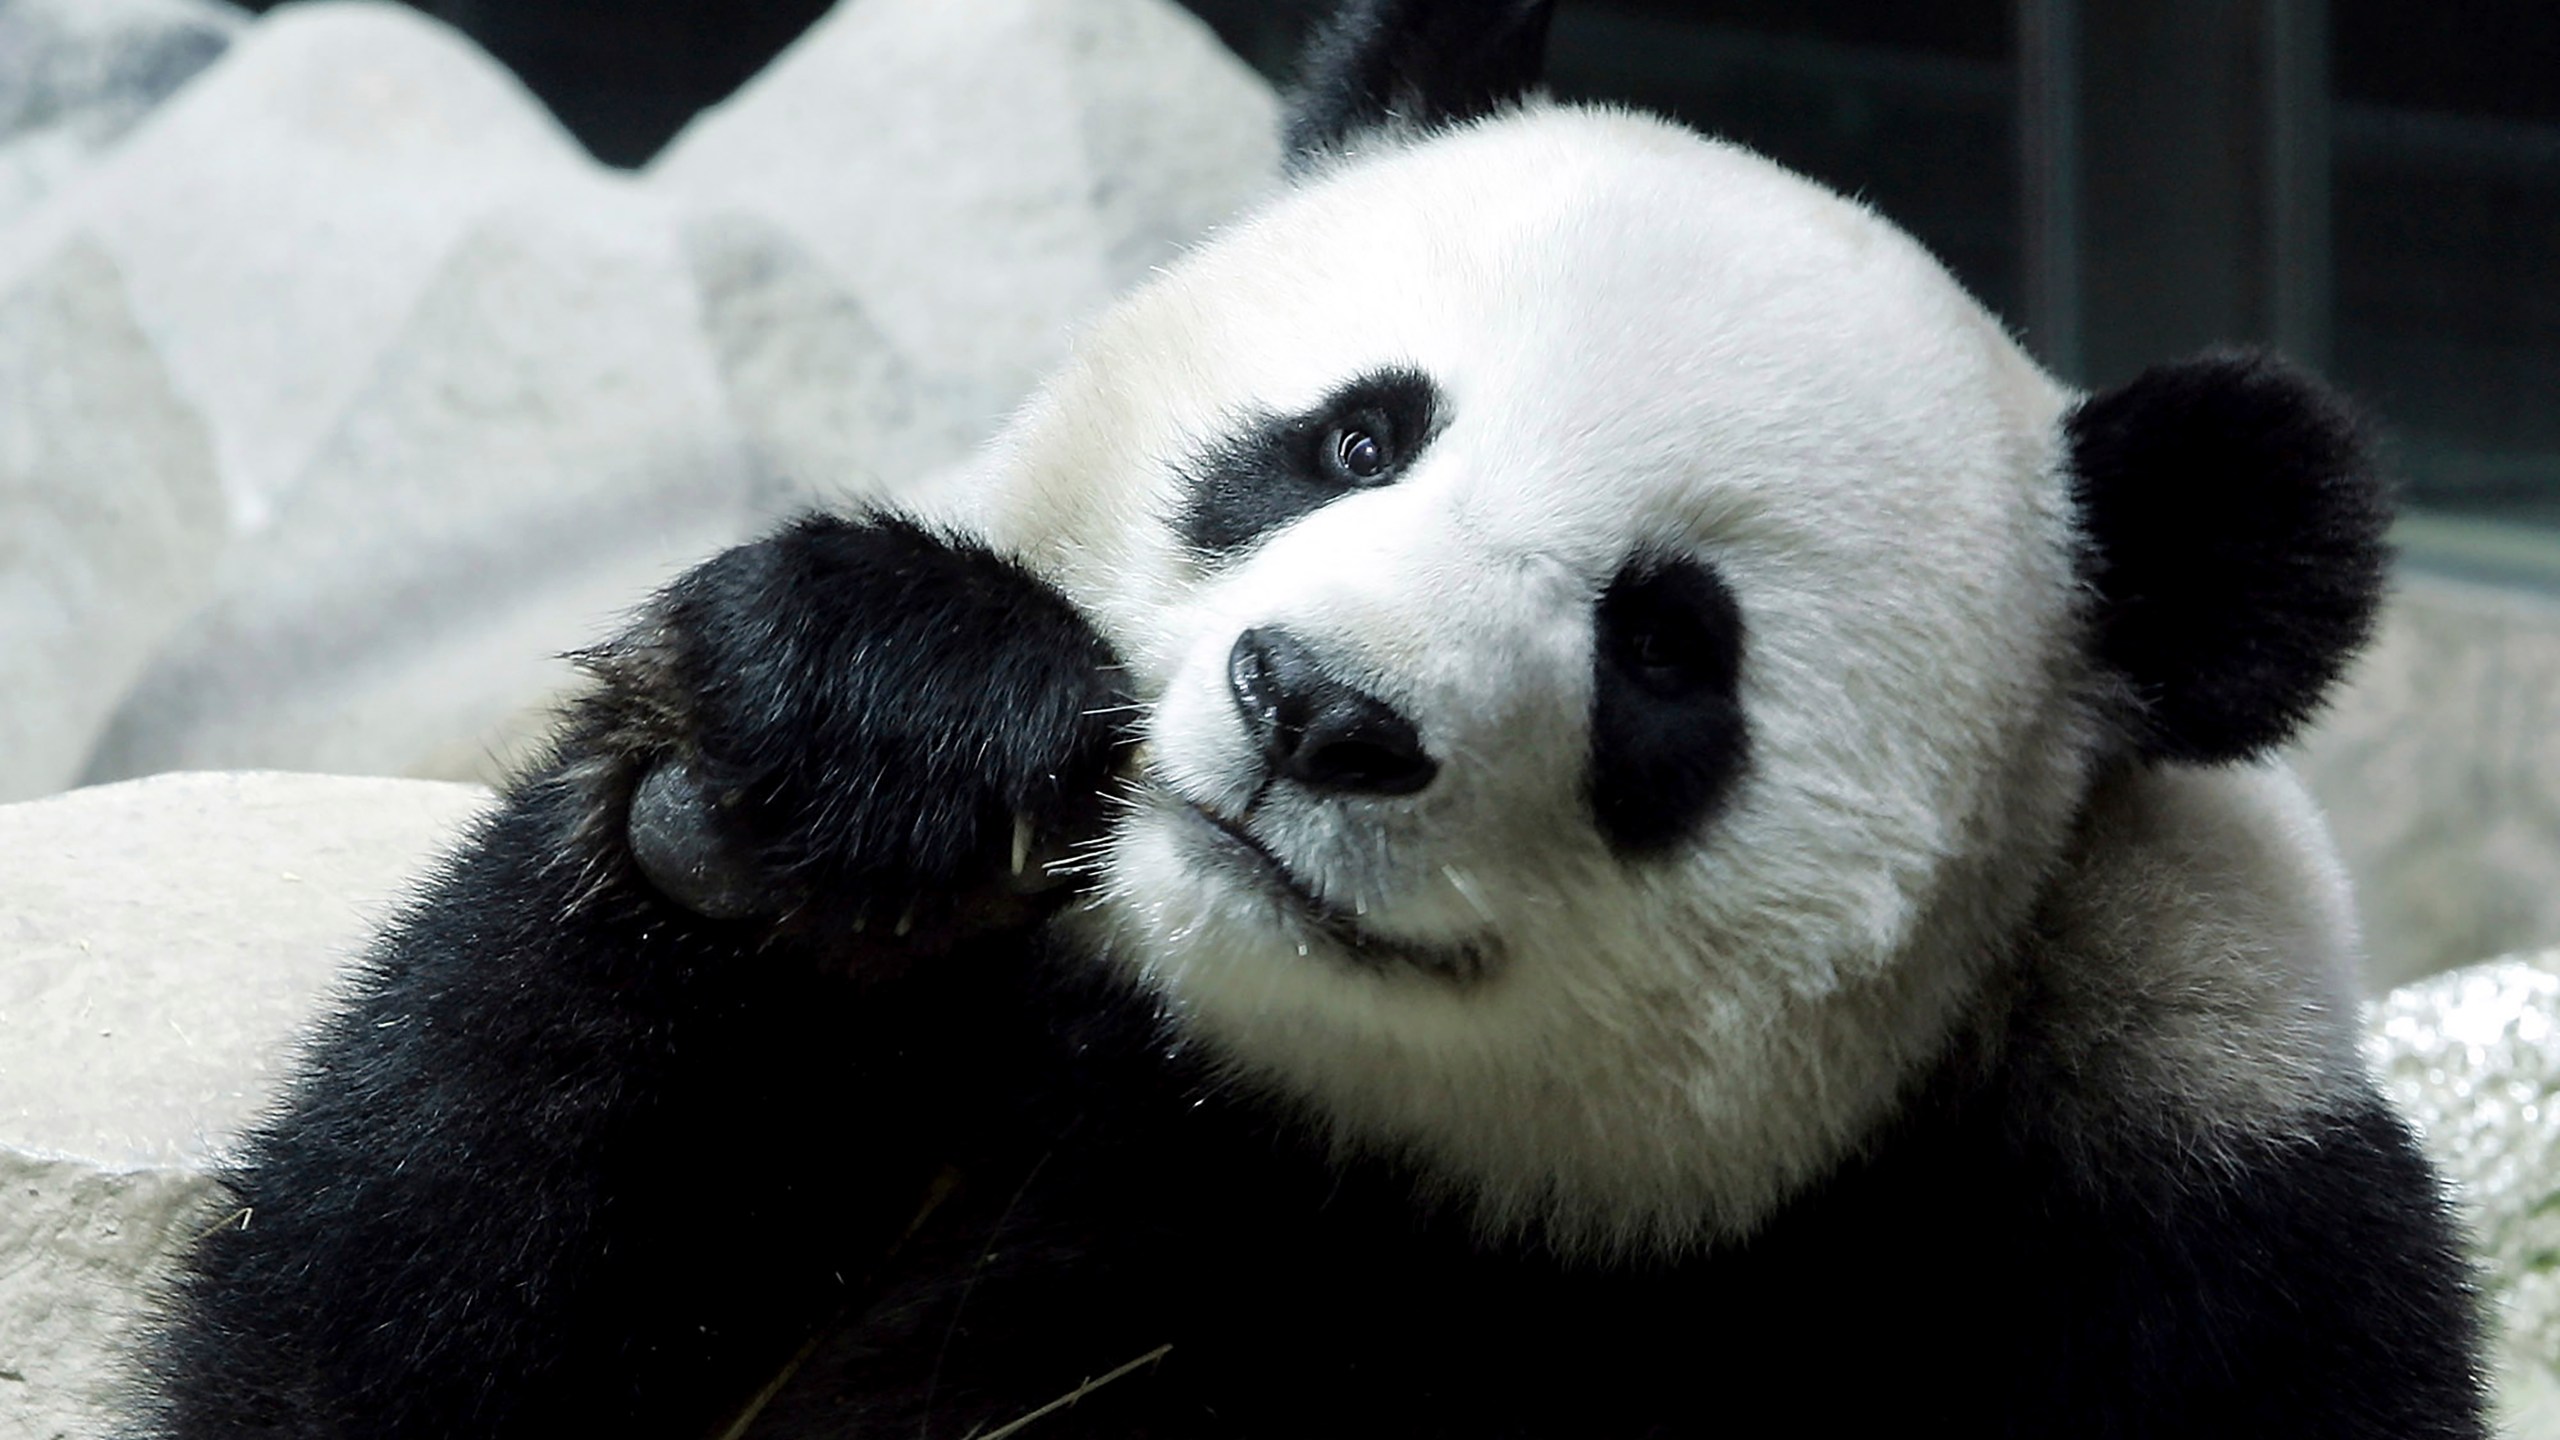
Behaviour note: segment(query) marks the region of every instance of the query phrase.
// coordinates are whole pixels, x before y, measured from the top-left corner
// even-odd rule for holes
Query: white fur
[[[1669,1248],[1745,1231],[1868,1134],[2027,938],[2054,875],[2103,884],[2108,840],[2075,824],[2102,741],[2084,649],[2057,422],[2069,400],[1912,241],[1865,210],[1740,150],[1628,114],[1543,106],[1333,167],[1212,241],[1104,318],[990,454],[957,522],[1026,557],[1097,618],[1153,707],[1136,797],[1099,860],[1107,885],[1074,924],[1159,993],[1180,1034],[1241,1075],[1296,1098],[1344,1144],[1409,1154],[1496,1229],[1535,1223],[1568,1248]],[[1679,852],[1631,863],[1606,849],[1583,802],[1595,594],[1637,549],[1698,554],[1721,574],[1743,612],[1750,762],[1724,808]],[[1394,365],[1421,370],[1447,395],[1447,426],[1395,485],[1339,498],[1224,567],[1187,552],[1176,531],[1187,462],[1254,412],[1297,412],[1350,378]],[[1407,798],[1330,797],[1278,786],[1246,817],[1260,772],[1225,681],[1237,633],[1282,624],[1419,723],[1440,778]],[[1360,954],[1214,859],[1194,805],[1245,823],[1370,938]],[[1374,959],[1401,950],[1481,959],[1473,980]]]

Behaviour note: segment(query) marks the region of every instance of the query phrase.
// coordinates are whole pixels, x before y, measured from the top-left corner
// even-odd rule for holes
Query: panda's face
[[[968,523],[1029,557],[1099,621],[1148,706],[1128,807],[1099,854],[1096,901],[1072,922],[1160,993],[1179,1031],[1242,1076],[1298,1100],[1346,1143],[1401,1150],[1499,1224],[1538,1223],[1562,1244],[1671,1244],[1742,1229],[1850,1144],[1944,1043],[1950,1015],[2021,921],[2080,795],[2089,742],[2070,515],[2056,429],[2066,400],[1914,244],[1866,212],[1744,153],[1635,117],[1543,108],[1335,166],[1199,251],[1106,318],[999,445]]]

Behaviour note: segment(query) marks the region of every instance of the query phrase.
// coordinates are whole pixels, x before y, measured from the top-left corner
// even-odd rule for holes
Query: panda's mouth
[[[1184,801],[1186,809],[1209,831],[1214,849],[1256,883],[1275,889],[1308,918],[1329,926],[1357,927],[1357,919],[1325,900],[1260,839],[1242,825],[1193,802]]]
[[[1405,965],[1457,981],[1475,980],[1488,970],[1486,949],[1473,943],[1437,944],[1383,936],[1365,925],[1358,915],[1325,898],[1262,840],[1243,825],[1185,798],[1179,802],[1208,850],[1240,881],[1272,898],[1295,920],[1317,931],[1333,942],[1331,948],[1358,965],[1379,969]]]

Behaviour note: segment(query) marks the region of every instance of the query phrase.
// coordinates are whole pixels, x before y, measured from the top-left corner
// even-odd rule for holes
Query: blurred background
[[[1560,95],[1632,102],[1736,139],[1871,203],[1922,238],[2056,370],[2092,386],[2118,382],[2145,363],[2219,340],[2269,341],[2331,374],[2387,417],[2411,500],[2432,520],[2411,537],[2434,563],[2560,580],[2560,547],[2497,526],[2560,527],[2560,14],[2549,0],[2417,5],[2401,0],[1566,0],[1555,24],[1551,76]],[[516,71],[601,160],[644,163],[699,109],[724,97],[828,8],[824,0],[420,0]],[[1242,58],[1280,82],[1317,0],[1185,0]]]

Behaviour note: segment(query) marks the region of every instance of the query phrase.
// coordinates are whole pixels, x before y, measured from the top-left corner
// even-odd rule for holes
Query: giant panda
[[[2440,1188],[2358,1060],[2350,905],[2317,812],[2268,752],[2300,728],[2368,631],[2384,571],[2385,497],[2350,414],[2313,379],[2264,354],[2209,353],[2090,396],[2058,385],[1911,240],[1851,200],[1666,121],[1536,95],[1547,4],[1354,0],[1318,36],[1290,117],[1290,184],[1103,316],[936,510],[810,517],[686,575],[608,646],[556,743],[382,937],[281,1110],[249,1137],[168,1305],[140,1423],[158,1437],[1688,1437],[1766,1434],[2473,1437],[2483,1434],[2474,1299]]]

